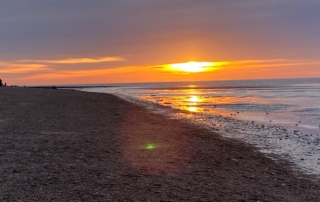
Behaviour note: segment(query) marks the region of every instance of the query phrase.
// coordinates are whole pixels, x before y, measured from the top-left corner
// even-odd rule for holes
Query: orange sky
[[[289,60],[285,59],[263,60],[245,60],[223,61],[214,61],[212,67],[203,67],[208,70],[201,72],[191,72],[169,68],[166,68],[167,64],[158,64],[147,66],[122,66],[121,63],[128,63],[125,58],[115,57],[103,57],[99,58],[74,58],[54,60],[30,60],[16,61],[13,63],[2,63],[9,68],[0,70],[0,73],[5,73],[23,75],[21,78],[11,79],[14,83],[22,85],[49,84],[77,84],[100,83],[115,83],[138,82],[185,81],[220,80],[256,79],[277,78],[289,78],[312,77],[320,75],[320,71],[317,67],[320,65],[320,61],[310,60]],[[75,70],[55,69],[56,66],[83,65],[94,66],[89,69]],[[114,63],[115,68],[103,68],[104,63]],[[304,66],[309,68],[300,68]]]
[[[126,1],[103,1],[91,2],[80,0],[76,7],[69,1],[56,1],[49,4],[45,2],[33,5],[26,0],[17,5],[11,2],[6,2],[6,6],[0,8],[0,24],[2,28],[0,32],[0,78],[9,84],[22,85],[41,85],[144,82],[223,80],[286,78],[320,77],[319,58],[320,46],[320,30],[316,16],[320,17],[316,8],[320,3],[309,0],[302,2],[285,0],[281,1],[272,0],[266,1],[235,1],[182,0]],[[209,62],[216,64],[211,67],[203,67],[204,72],[190,72],[169,68],[168,64],[190,62],[188,61]]]

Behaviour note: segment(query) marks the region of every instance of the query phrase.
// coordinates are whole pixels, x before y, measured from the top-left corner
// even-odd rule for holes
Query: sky
[[[314,0],[133,0],[11,0],[1,0],[0,8],[0,78],[9,84],[22,85],[88,84],[143,82],[256,79],[283,78],[320,77],[320,28],[319,24],[320,14],[320,0]],[[191,61],[212,63],[210,67],[203,67],[207,71],[193,72],[180,71],[168,68],[168,64],[185,63]]]

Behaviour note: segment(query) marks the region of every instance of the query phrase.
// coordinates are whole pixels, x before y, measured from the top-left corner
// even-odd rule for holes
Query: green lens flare
[[[147,144],[145,147],[145,149],[152,150],[150,149],[155,149],[157,147],[156,144],[154,144],[150,143],[152,144]]]

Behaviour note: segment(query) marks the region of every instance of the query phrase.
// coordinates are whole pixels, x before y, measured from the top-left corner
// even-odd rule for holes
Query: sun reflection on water
[[[199,107],[187,107],[187,110],[191,112],[195,112],[199,111],[198,108]]]

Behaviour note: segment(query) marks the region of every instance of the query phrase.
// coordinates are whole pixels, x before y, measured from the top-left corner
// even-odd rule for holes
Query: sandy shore
[[[120,99],[112,95],[63,90],[16,88],[2,87],[0,91],[0,201],[172,201],[320,201],[320,181],[290,169],[289,162],[271,160],[252,147],[238,141],[222,138],[219,134],[153,113],[146,109]]]

